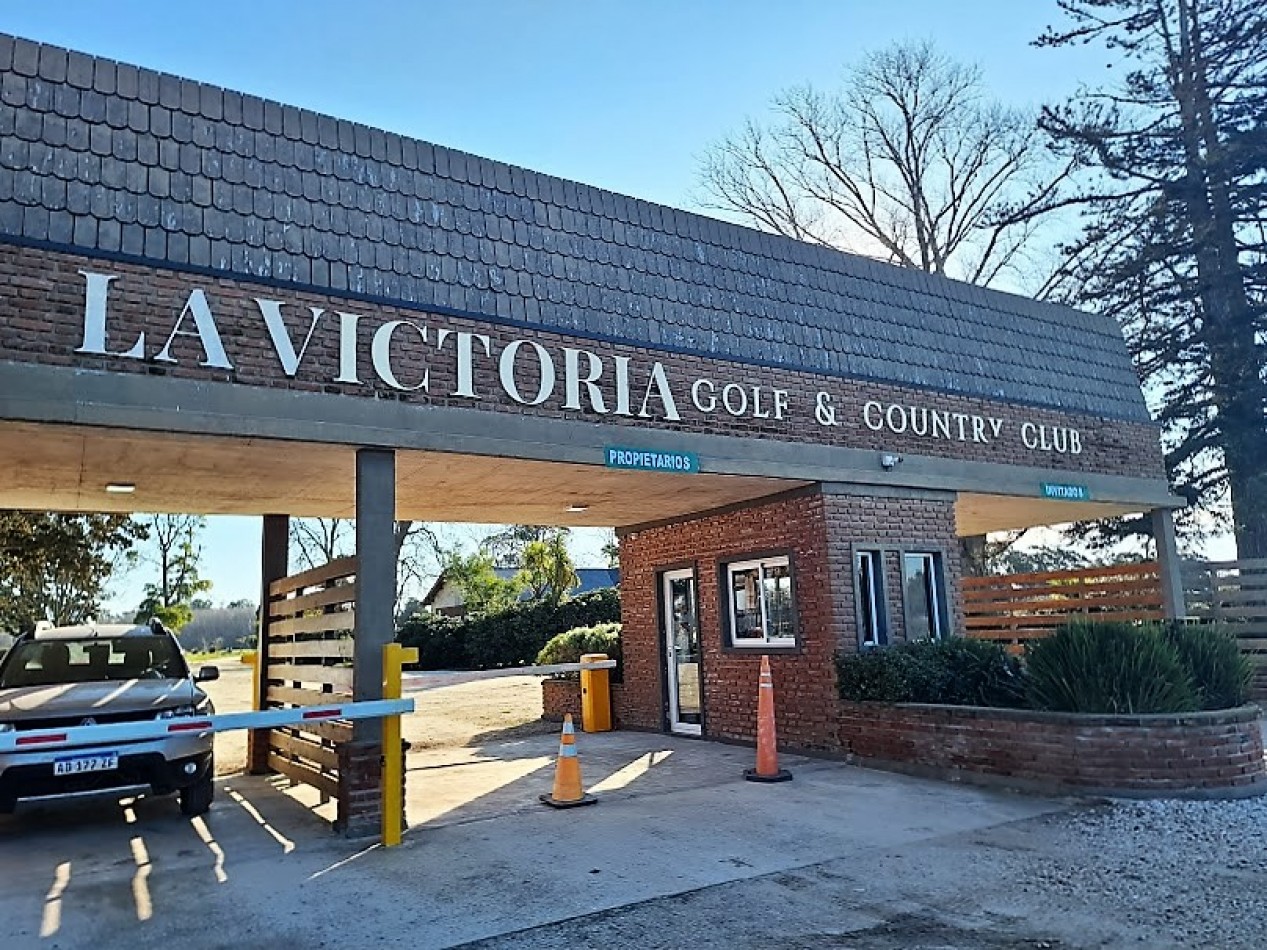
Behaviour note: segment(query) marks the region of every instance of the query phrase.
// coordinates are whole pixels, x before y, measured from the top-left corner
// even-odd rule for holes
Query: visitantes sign
[[[380,385],[401,393],[472,404],[487,401],[609,417],[680,423],[686,413],[698,420],[734,421],[745,433],[759,423],[765,433],[808,419],[819,427],[850,431],[868,430],[927,443],[932,450],[939,443],[1001,444],[1034,452],[1076,456],[1084,451],[1083,435],[1075,427],[943,408],[917,400],[898,402],[865,401],[828,389],[784,387],[747,378],[682,377],[644,349],[592,343],[593,348],[545,343],[528,333],[518,339],[470,328],[469,321],[437,325],[443,318],[420,314],[416,319],[391,319],[268,298],[228,295],[221,286],[191,286],[162,332],[109,330],[111,321],[124,323],[115,313],[125,276],[81,269],[84,289],[83,333],[76,354],[170,365],[197,361],[198,366],[231,373],[275,359],[278,373],[350,389]],[[231,307],[231,353],[220,330]]]
[[[620,447],[606,447],[604,451],[606,467],[610,468],[672,472],[694,474],[699,472],[699,460],[695,454],[686,452],[668,452]]]
[[[1091,501],[1091,494],[1087,486],[1074,484],[1048,483],[1044,482],[1041,486],[1042,497],[1053,499],[1076,501]]]

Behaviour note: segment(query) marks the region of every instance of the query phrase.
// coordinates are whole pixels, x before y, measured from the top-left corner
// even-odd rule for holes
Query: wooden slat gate
[[[284,578],[270,584],[266,687],[262,708],[288,708],[343,702],[353,698],[353,633],[355,617],[357,558],[344,556],[318,568]],[[352,740],[352,724],[339,721],[326,721],[270,731],[268,766],[293,780],[313,786],[325,796],[339,798],[338,744]]]
[[[1062,624],[1079,619],[1106,621],[1158,620],[1165,616],[1159,566],[1155,561],[1109,567],[1037,573],[963,578],[962,583],[966,633],[969,637],[1000,642],[1015,654],[1021,652],[1026,641],[1047,636]]]
[[[1267,699],[1267,559],[1248,559],[1236,561],[1214,562],[1192,562],[1184,566],[1185,595],[1188,615],[1198,620],[1225,625],[1238,637],[1242,652],[1249,656],[1256,670],[1250,696],[1257,700]]]

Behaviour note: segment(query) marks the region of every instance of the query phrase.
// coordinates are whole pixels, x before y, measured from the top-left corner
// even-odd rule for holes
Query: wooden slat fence
[[[1192,562],[1184,565],[1185,595],[1188,615],[1196,620],[1224,625],[1238,636],[1242,652],[1249,656],[1256,669],[1250,695],[1257,700],[1267,699],[1267,559],[1248,559],[1236,561],[1212,562]]]
[[[1000,642],[1013,653],[1020,653],[1027,641],[1049,635],[1062,624],[1079,619],[1106,621],[1158,620],[1163,619],[1163,595],[1158,564],[1154,561],[1134,564],[1053,572],[962,578],[962,588],[966,633],[971,638]]]
[[[287,708],[350,701],[353,689],[353,632],[355,617],[357,563],[355,557],[344,557],[314,569],[281,579],[270,584],[269,603],[267,690],[263,708]],[[352,726],[348,722],[325,721],[292,728],[275,729],[270,732],[268,766],[291,779],[315,787],[326,797],[339,797],[338,744],[351,740]]]

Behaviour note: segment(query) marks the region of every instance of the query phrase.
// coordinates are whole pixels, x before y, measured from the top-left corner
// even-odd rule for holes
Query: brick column
[[[262,521],[261,558],[261,587],[255,671],[257,696],[261,698],[261,708],[266,708],[268,654],[269,604],[269,588],[273,582],[288,575],[288,541],[289,519],[288,515],[265,515]],[[264,774],[268,772],[269,730],[252,730],[248,735],[247,770],[249,774]]]
[[[340,781],[334,829],[348,838],[360,838],[378,835],[381,828],[381,744],[374,742],[365,743],[353,741],[338,746],[338,765]]]

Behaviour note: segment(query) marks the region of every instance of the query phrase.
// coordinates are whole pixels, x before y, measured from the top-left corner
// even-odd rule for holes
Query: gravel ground
[[[1267,798],[1223,802],[1183,801],[1119,802],[1050,819],[1054,847],[1047,850],[1048,861],[1032,862],[1023,882],[1028,891],[1064,902],[1096,906],[1121,914],[1123,922],[1154,934],[1159,945],[1229,948],[1261,948],[1267,945],[1264,923],[1267,918]]]
[[[569,950],[573,947],[638,945],[653,950],[691,946],[698,950],[756,947],[869,950],[1115,950],[1119,948],[1230,950],[1260,950],[1267,942],[1267,798],[1235,802],[1118,802],[1070,811],[920,843],[917,847],[859,853],[854,857],[640,903],[477,943],[480,950]]]

